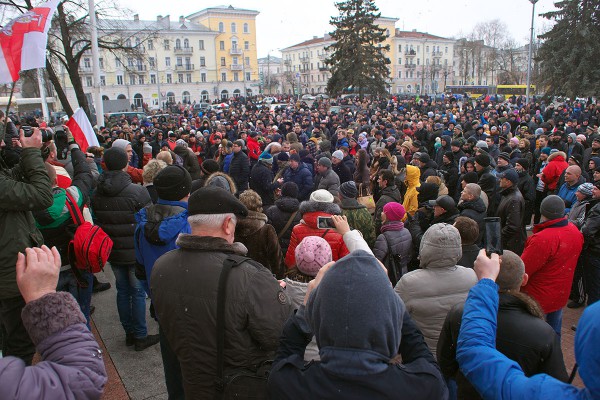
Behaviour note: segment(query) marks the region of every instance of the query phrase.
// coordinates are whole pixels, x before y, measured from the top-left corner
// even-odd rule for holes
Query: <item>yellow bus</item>
[[[513,96],[525,96],[526,94],[527,85],[497,85],[496,90],[497,94],[503,95],[505,98]],[[530,85],[530,96],[535,95],[536,89],[536,85]]]

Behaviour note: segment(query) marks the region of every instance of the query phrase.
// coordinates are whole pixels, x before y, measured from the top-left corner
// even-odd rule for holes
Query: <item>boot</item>
[[[145,338],[141,339],[134,339],[135,345],[135,351],[142,351],[149,347],[154,345],[158,343],[159,341],[159,335],[157,334],[155,335],[147,335]]]

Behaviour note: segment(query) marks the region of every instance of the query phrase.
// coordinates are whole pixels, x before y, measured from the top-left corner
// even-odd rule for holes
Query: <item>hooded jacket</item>
[[[248,189],[248,186],[250,174],[250,165],[248,156],[241,150],[237,153],[233,153],[233,154],[229,168],[229,174],[232,178],[236,185],[238,192],[240,193]]]
[[[215,172],[210,174],[202,187],[217,186],[222,188],[232,193],[233,194],[237,193],[237,188],[235,183],[231,177],[227,174],[222,172]]]
[[[279,278],[283,278],[283,272],[280,267],[281,261],[281,249],[277,237],[277,233],[272,225],[267,224],[267,216],[262,213],[254,211],[248,211],[248,216],[238,218],[235,231],[235,241],[244,244],[248,250],[247,256],[260,263]]]
[[[175,154],[181,157],[183,164],[182,166],[190,173],[192,180],[199,179],[201,176],[201,170],[198,158],[188,147],[182,146],[177,146],[172,150]]]
[[[497,284],[489,279],[483,279],[472,288],[464,309],[456,356],[461,370],[467,378],[484,398],[497,399],[505,398],[508,392],[511,399],[554,399],[575,400],[600,398],[600,376],[598,372],[600,365],[600,357],[598,343],[598,333],[600,329],[600,301],[587,307],[579,321],[575,341],[575,355],[579,368],[579,373],[586,388],[579,388],[559,381],[545,374],[539,374],[527,378],[518,363],[508,358],[495,349],[495,344],[499,296]]]
[[[275,181],[274,183],[274,175],[269,165],[266,165],[263,161],[258,161],[253,166],[250,173],[249,188],[258,193],[262,200],[263,207],[266,208],[274,203],[274,192],[280,185]]]
[[[435,224],[423,236],[420,246],[420,269],[404,274],[394,289],[405,302],[407,310],[421,331],[431,351],[435,354],[438,340],[442,326],[449,310],[455,305],[464,301],[470,288],[477,283],[477,278],[473,269],[456,265],[462,254],[460,236],[456,228],[446,224]]]
[[[343,257],[349,253],[341,235],[333,229],[321,229],[317,227],[317,217],[322,216],[340,215],[341,211],[338,205],[331,203],[318,202],[310,200],[300,203],[299,212],[302,216],[302,220],[293,228],[285,258],[285,263],[288,269],[296,265],[295,254],[295,250],[298,244],[307,236],[318,236],[324,238],[330,245],[332,252],[332,260],[335,261]]]
[[[552,191],[556,190],[559,178],[563,171],[568,167],[568,163],[566,161],[566,156],[564,152],[559,151],[559,152],[552,154],[548,157],[548,164],[544,167],[541,179],[544,183],[547,190]]]
[[[413,399],[446,399],[448,394],[438,369],[402,302],[392,290],[387,275],[370,253],[358,250],[334,264],[324,276],[319,286],[312,292],[306,307],[302,306],[286,323],[275,361],[268,382],[270,397],[274,399],[301,399],[334,398],[355,399],[378,398]],[[304,350],[314,334],[319,345],[321,360],[305,365],[303,358]],[[399,352],[402,357],[402,366],[393,361]]]
[[[281,197],[275,201],[275,204],[265,210],[265,214],[267,217],[269,224],[273,225],[276,233],[279,237],[279,241],[282,253],[286,254],[293,227],[299,223],[302,217],[298,211],[300,203],[298,199],[291,197]],[[282,233],[282,231],[294,213],[295,214],[293,219],[286,231]]]
[[[407,189],[405,194],[404,199],[403,205],[407,213],[411,216],[415,214],[419,206],[418,197],[418,193],[416,188],[421,185],[420,179],[420,168],[410,165],[406,165],[406,183]]]

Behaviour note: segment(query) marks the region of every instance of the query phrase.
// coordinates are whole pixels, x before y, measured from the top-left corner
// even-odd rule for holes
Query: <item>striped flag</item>
[[[46,64],[46,51],[48,32],[52,18],[59,0],[50,0],[28,11],[12,20],[0,30],[0,84],[12,83],[18,80],[20,71],[38,68],[44,68]]]
[[[77,108],[73,115],[65,125],[69,128],[73,137],[82,151],[86,152],[89,146],[99,146],[99,143],[95,133],[87,116],[82,108]]]

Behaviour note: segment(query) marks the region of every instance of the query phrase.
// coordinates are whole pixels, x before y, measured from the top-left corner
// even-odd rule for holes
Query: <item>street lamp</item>
[[[528,56],[527,75],[526,99],[526,104],[529,104],[530,95],[531,75],[532,51],[534,36],[534,27],[535,7],[536,3],[540,0],[529,0],[532,4],[532,9],[531,28],[529,48]]]

